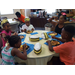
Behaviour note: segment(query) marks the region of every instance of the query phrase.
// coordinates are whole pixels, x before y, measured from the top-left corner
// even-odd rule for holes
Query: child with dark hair
[[[25,20],[25,16],[24,16],[18,12],[15,13],[15,14],[18,18],[19,19],[13,18],[16,19],[18,21],[22,22],[20,23],[25,23],[24,18]]]
[[[49,21],[55,28],[55,32],[61,34],[61,31],[64,26],[65,18],[62,14],[59,19],[59,22],[58,23],[56,22],[51,21],[55,18],[54,17],[50,18]]]
[[[3,28],[2,33],[1,31],[1,36],[3,44],[3,48],[4,47],[7,41],[5,38],[7,35],[11,36],[11,32],[12,33],[10,25],[7,19],[3,19],[1,22],[1,24]],[[17,33],[14,33],[14,35],[17,35]]]
[[[71,38],[75,35],[75,27],[70,25],[66,26],[62,29],[62,31],[61,35],[62,39],[64,39],[67,41],[65,43],[55,47],[52,47],[51,42],[49,41],[47,41],[49,48],[50,51],[55,51],[57,54],[58,52],[60,56],[59,61],[60,66],[61,65],[65,64],[66,65],[73,65],[74,64],[75,54],[75,39]],[[55,60],[55,63],[53,62],[54,65],[56,62]]]
[[[15,64],[14,61],[14,56],[16,56],[24,60],[28,59],[27,58],[26,48],[26,44],[23,45],[23,53],[22,53],[17,49],[19,48],[21,44],[21,40],[19,36],[18,35],[15,35],[11,36],[6,36],[6,38],[8,41],[9,45],[4,47],[1,53],[2,57],[2,65],[14,65]]]

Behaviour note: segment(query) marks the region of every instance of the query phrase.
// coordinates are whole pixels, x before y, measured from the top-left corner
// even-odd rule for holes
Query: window
[[[6,9],[8,10],[4,9],[0,9],[1,15],[13,14],[14,14],[14,13],[13,9]]]
[[[48,14],[52,14],[52,13],[56,12],[56,9],[46,9],[46,10]]]

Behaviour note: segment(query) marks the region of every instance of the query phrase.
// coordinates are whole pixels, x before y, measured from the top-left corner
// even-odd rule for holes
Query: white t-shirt
[[[35,29],[31,23],[28,27],[25,23],[25,25],[23,25],[21,29],[23,30],[26,29],[27,31],[33,29],[31,28]]]

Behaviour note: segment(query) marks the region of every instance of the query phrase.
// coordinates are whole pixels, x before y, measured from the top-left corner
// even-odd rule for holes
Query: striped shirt
[[[11,54],[11,52],[13,48],[14,47],[10,47],[9,50],[6,50],[6,47],[4,47],[1,53],[2,55],[2,63],[0,64],[5,65],[14,65],[14,58]]]

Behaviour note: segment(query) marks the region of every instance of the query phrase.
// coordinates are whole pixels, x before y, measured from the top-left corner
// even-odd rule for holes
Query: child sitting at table
[[[2,43],[3,41],[3,47],[4,47],[7,41],[5,38],[8,34],[10,37],[12,32],[13,33],[11,30],[11,29],[10,25],[7,19],[3,19],[1,22],[1,24],[3,28],[2,32],[1,33]],[[17,35],[17,33],[12,34],[15,35]]]
[[[15,64],[14,61],[14,56],[16,56],[24,60],[28,59],[27,58],[26,48],[26,44],[23,45],[23,53],[22,53],[17,49],[19,48],[21,44],[21,40],[19,36],[17,35],[14,35],[10,36],[6,36],[6,38],[8,41],[9,45],[4,47],[1,53],[2,61],[2,63],[0,64],[5,65],[14,65]]]
[[[30,19],[29,18],[25,18],[25,25],[22,26],[22,32],[30,31],[34,31],[35,28],[34,27],[31,23],[30,25]]]
[[[73,38],[72,38],[75,33],[75,27],[73,26],[65,26],[62,30],[61,37],[62,35],[62,39],[66,39],[66,42],[65,43],[58,46],[52,47],[51,42],[49,40],[47,41],[48,45],[50,51],[56,51],[54,52],[59,53],[60,57],[58,62],[60,62],[58,64],[62,65],[66,64],[64,65],[73,65],[74,64],[75,54],[75,39]],[[54,64],[57,65],[55,64],[56,63],[56,62],[55,60],[55,63],[54,62],[52,63]]]

